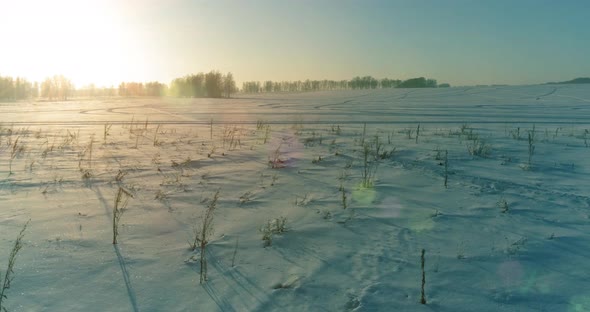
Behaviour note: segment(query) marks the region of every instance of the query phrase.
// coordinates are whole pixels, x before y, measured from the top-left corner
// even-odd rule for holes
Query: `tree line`
[[[0,76],[0,100],[16,100],[29,98],[34,97],[38,97],[38,89],[39,91],[38,83],[32,83],[25,79],[20,77],[12,78],[14,77],[6,77]]]
[[[294,81],[280,81],[282,82],[268,81],[263,82],[255,81],[251,81],[243,82],[242,87],[242,92],[247,93],[274,92],[295,92],[318,91],[343,90],[369,89],[388,88],[426,88],[449,87],[449,84],[444,84],[438,85],[436,79],[427,79],[423,77],[415,78],[404,80],[388,79],[390,78],[377,79],[371,76],[366,76],[362,77],[358,76],[348,80],[341,80],[337,81],[331,80],[316,80]]]
[[[152,96],[197,97],[228,98],[238,91],[235,81],[231,72],[224,75],[215,70],[208,73],[201,72],[174,79],[169,85],[156,81],[144,83],[140,82],[122,82],[116,87],[104,87],[98,88],[93,83],[76,89],[70,80],[61,74],[46,78],[42,83],[35,82],[33,83],[23,78],[4,77],[0,75],[0,100],[18,100],[34,98],[45,98],[49,100],[66,100],[73,97],[86,97],[119,96],[129,97],[134,96]]]
[[[4,77],[0,76],[0,100],[18,100],[41,97],[50,99],[51,100],[66,100],[74,94],[74,87],[70,80],[62,75],[54,75],[56,76],[46,78],[44,81],[39,84],[38,82],[32,82],[20,77]]]
[[[122,82],[118,87],[118,96],[149,96],[156,97],[165,96],[167,91],[167,87],[165,84],[155,81],[151,82],[144,83],[138,82]]]
[[[97,88],[92,84],[79,88],[75,88],[71,81],[63,75],[57,75],[46,78],[42,83],[32,82],[20,77],[0,77],[0,100],[17,100],[42,97],[51,100],[66,100],[73,97],[106,97],[110,96],[139,97],[144,96],[159,97],[163,96],[182,97],[193,97],[228,98],[238,91],[245,93],[278,92],[297,92],[392,88],[425,88],[450,87],[447,83],[438,85],[436,79],[428,79],[423,77],[400,80],[386,78],[378,79],[368,76],[357,76],[349,80],[316,80],[294,81],[251,81],[243,82],[241,91],[237,87],[232,73],[222,74],[217,71],[211,71],[207,73],[200,72],[173,79],[169,85],[156,81],[144,83],[140,82],[122,82],[117,86]]]
[[[578,77],[580,78],[575,78],[571,80],[559,82],[549,82],[546,84],[589,84],[590,82],[590,77]]]

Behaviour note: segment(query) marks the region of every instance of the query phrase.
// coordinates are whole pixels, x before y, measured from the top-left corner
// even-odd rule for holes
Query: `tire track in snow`
[[[541,99],[542,97],[546,97],[554,94],[559,89],[557,88],[552,88],[554,89],[549,92],[545,94],[537,96],[537,100]]]
[[[570,98],[575,99],[583,102],[587,102],[590,103],[590,100],[582,98],[572,96],[562,95],[554,95],[559,97]]]

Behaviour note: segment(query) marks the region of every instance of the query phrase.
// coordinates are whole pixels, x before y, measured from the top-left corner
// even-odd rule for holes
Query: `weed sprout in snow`
[[[7,311],[6,307],[3,304],[4,300],[7,299],[6,292],[11,286],[11,284],[14,278],[14,267],[16,262],[16,258],[23,245],[22,241],[24,237],[24,233],[30,221],[29,219],[25,224],[18,235],[13,247],[10,253],[7,268],[3,276],[0,271],[0,282],[2,283],[0,287],[0,311]]]
[[[270,247],[272,244],[273,236],[276,234],[281,234],[287,231],[286,226],[287,219],[284,217],[279,217],[279,218],[268,220],[266,224],[258,230],[262,233],[263,247]]]
[[[281,159],[281,148],[282,144],[279,144],[278,146],[269,157],[269,164],[272,169],[284,168],[285,166],[285,161]]]
[[[377,161],[369,159],[370,151],[369,143],[363,146],[363,167],[361,173],[362,180],[361,185],[364,188],[372,188],[374,184],[375,175],[377,170],[377,165],[378,165]]]
[[[474,156],[483,157],[487,157],[491,151],[491,145],[490,145],[476,135],[473,135],[467,144],[467,148],[470,155]]]

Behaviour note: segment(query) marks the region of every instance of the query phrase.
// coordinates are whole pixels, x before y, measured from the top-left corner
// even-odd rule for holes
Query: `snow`
[[[590,203],[588,145],[590,141],[590,87],[585,85],[540,85],[435,89],[402,89],[248,95],[234,99],[164,99],[116,98],[81,101],[0,103],[0,272],[4,274],[12,244],[23,225],[31,218],[14,271],[14,280],[3,304],[12,311],[589,311]],[[211,197],[219,189],[220,196],[213,223],[215,228],[207,250],[208,282],[199,285],[199,250],[191,251],[188,243]],[[384,151],[394,155],[378,160],[373,188],[360,188],[364,160],[362,143],[374,142],[377,135]],[[133,194],[121,219],[119,245],[112,245],[112,210],[119,185]],[[260,228],[272,219],[287,217],[287,232],[274,235],[271,246],[264,248]],[[426,305],[420,305],[420,250],[425,249]],[[488,156],[470,155],[467,148],[475,137],[491,147]],[[528,134],[535,128],[533,160],[528,164]],[[444,188],[444,150],[448,151],[448,188]],[[18,136],[17,149],[10,174],[11,151]],[[112,125],[105,143],[104,125]],[[343,208],[341,185],[344,190],[347,208]],[[120,182],[115,178],[121,171],[126,173]],[[506,200],[508,211],[502,212],[502,200]],[[81,177],[86,169],[91,177]]]

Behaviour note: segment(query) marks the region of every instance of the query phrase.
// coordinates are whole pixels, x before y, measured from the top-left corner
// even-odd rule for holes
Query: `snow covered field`
[[[590,311],[590,148],[590,85],[539,86],[372,90],[262,95],[233,99],[112,99],[63,102],[0,103],[0,273],[4,276],[11,248],[22,226],[30,220],[14,271],[14,279],[2,306],[15,311]],[[219,194],[211,238],[205,255],[208,263],[208,282],[199,285],[200,253],[188,247],[216,190]],[[120,186],[132,194],[122,216],[117,246],[112,244],[112,223],[115,198]],[[265,247],[260,228],[286,217],[285,232],[273,234],[270,246]],[[421,305],[421,249],[425,249],[425,305]]]

